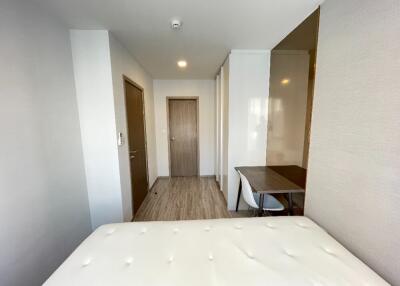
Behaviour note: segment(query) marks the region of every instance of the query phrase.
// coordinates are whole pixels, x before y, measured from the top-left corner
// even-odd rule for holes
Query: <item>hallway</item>
[[[219,190],[214,178],[210,177],[176,177],[172,178],[159,178],[152,190],[149,192],[136,215],[134,221],[160,221],[183,220],[209,219],[226,218],[230,218],[231,216],[226,207],[226,202],[222,194]]]

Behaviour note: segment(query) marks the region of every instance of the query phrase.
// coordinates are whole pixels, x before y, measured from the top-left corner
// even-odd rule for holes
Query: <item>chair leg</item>
[[[293,215],[293,204],[292,193],[288,193],[288,215]]]
[[[240,201],[240,198],[242,190],[242,183],[240,179],[239,184],[239,186],[237,199],[236,208],[236,212],[238,212],[239,205]]]
[[[264,208],[263,210],[264,200],[264,194],[262,193],[260,193],[259,200],[259,216],[262,216],[263,214]]]

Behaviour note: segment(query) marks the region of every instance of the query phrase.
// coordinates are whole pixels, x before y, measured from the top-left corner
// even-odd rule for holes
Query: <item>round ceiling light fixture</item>
[[[284,86],[289,84],[290,83],[290,79],[289,78],[285,78],[281,80],[281,84],[284,85]]]
[[[179,30],[181,28],[182,24],[181,20],[177,19],[178,18],[173,18],[175,19],[172,19],[170,24],[172,29],[175,30]]]
[[[187,62],[184,60],[179,60],[177,63],[178,67],[181,68],[186,68],[187,66]]]

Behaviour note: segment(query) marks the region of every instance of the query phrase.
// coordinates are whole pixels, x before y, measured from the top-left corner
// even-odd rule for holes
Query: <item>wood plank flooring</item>
[[[227,209],[225,199],[222,193],[218,188],[214,178],[192,177],[174,177],[172,178],[159,178],[152,190],[148,194],[137,213],[134,220],[137,221],[160,221],[183,220],[209,219],[224,218],[230,218],[231,216]]]

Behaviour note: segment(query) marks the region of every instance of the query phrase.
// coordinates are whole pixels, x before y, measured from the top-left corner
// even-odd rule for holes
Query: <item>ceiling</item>
[[[272,49],[299,24],[318,7],[322,0],[167,0],[35,0],[45,8],[54,13],[70,28],[79,29],[108,29],[115,38],[119,40],[154,78],[161,79],[201,79],[214,78],[217,72],[230,50],[235,49]],[[172,17],[178,17],[184,22],[180,31],[173,31],[169,24]],[[180,59],[186,59],[189,66],[184,70],[180,70],[175,63]]]

